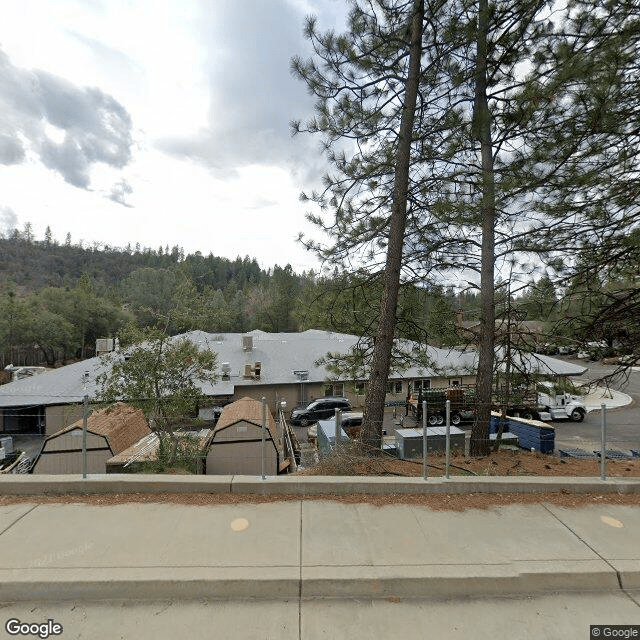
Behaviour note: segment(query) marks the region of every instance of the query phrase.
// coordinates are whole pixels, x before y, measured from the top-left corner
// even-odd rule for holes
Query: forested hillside
[[[212,255],[187,254],[179,247],[142,248],[74,245],[68,235],[65,243],[58,243],[47,234],[44,240],[34,240],[27,226],[24,232],[14,231],[9,238],[0,238],[0,364],[46,364],[51,366],[94,355],[96,337],[114,337],[128,322],[140,326],[159,325],[172,334],[197,328],[212,332],[243,332],[256,329],[274,332],[288,332],[314,328],[372,335],[375,328],[380,284],[377,274],[366,273],[319,275],[312,272],[296,274],[289,265],[262,270],[255,259],[247,257],[230,260]],[[430,291],[408,284],[403,290],[398,334],[411,338],[449,344],[455,341],[455,310],[462,304],[473,315],[475,295],[438,289]]]
[[[43,364],[53,366],[94,355],[96,338],[115,337],[128,322],[139,327],[157,326],[173,334],[194,329],[212,332],[242,332],[258,329],[271,332],[303,331],[310,328],[331,330],[365,336],[375,336],[381,290],[380,274],[366,271],[320,275],[313,272],[296,274],[289,265],[264,271],[250,256],[233,260],[199,253],[187,254],[179,247],[142,248],[98,246],[86,247],[67,241],[61,245],[49,237],[37,241],[26,230],[0,239],[0,364]],[[406,281],[401,288],[398,312],[398,336],[442,346],[457,345],[473,339],[472,333],[460,334],[460,324],[471,325],[478,317],[478,294],[474,287],[426,287]],[[566,312],[575,313],[576,295],[561,296],[547,278],[520,289],[514,297],[501,296],[497,309],[498,317],[541,321],[556,338],[559,330],[550,323],[561,323]]]
[[[28,231],[21,233],[15,230],[10,238],[0,238],[0,281],[4,283],[10,282],[25,292],[31,292],[46,286],[56,287],[73,285],[85,273],[100,290],[115,286],[137,269],[144,268],[167,269],[180,263],[183,271],[198,282],[200,287],[224,288],[232,282],[241,287],[248,282],[256,283],[267,275],[259,266],[256,260],[248,257],[231,260],[210,255],[205,257],[200,254],[185,255],[183,249],[177,246],[154,249],[135,247],[120,248],[100,245],[89,247],[71,243],[69,235],[65,244],[60,244],[47,236],[44,241],[35,241]]]

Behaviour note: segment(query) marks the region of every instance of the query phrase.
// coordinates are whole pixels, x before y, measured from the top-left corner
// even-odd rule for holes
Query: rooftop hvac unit
[[[96,354],[99,355],[103,353],[108,353],[114,351],[114,340],[111,338],[101,338],[96,340]]]
[[[256,379],[260,379],[261,375],[261,362],[257,361],[256,361],[253,369],[254,375]]]
[[[221,365],[222,374],[222,378],[226,380],[227,378],[228,380],[230,376],[231,368],[230,363],[224,361]]]
[[[252,378],[253,376],[252,366],[249,362],[248,364],[245,364],[244,377],[245,378]]]
[[[253,347],[253,336],[242,336],[242,345],[243,351],[252,351]]]

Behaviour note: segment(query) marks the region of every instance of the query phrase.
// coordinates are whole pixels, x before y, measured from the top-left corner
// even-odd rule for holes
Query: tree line
[[[0,290],[0,364],[45,364],[51,366],[94,355],[96,338],[115,337],[130,324],[139,328],[160,327],[171,335],[195,329],[216,333],[241,332],[260,329],[271,333],[323,329],[372,338],[375,334],[382,281],[365,270],[320,275],[313,272],[295,273],[289,265],[263,271],[254,259],[227,259],[173,251],[135,250],[64,245],[14,235],[0,240],[4,262]],[[521,319],[544,321],[550,337],[555,323],[563,327],[563,335],[570,341],[588,340],[591,334],[571,320],[576,316],[584,320],[610,303],[612,292],[624,290],[625,281],[613,280],[595,285],[600,280],[577,278],[560,292],[548,277],[527,281],[508,298],[498,300],[497,314],[500,319],[515,309]],[[458,324],[480,319],[479,293],[475,287],[459,288],[411,283],[400,290],[397,314],[397,336],[442,347],[461,345],[468,339],[459,332]],[[610,346],[625,333],[624,324],[611,321],[602,325]],[[26,251],[31,257],[20,271],[14,266]],[[589,285],[592,297],[586,298],[582,289]],[[55,264],[57,271],[45,270]],[[588,300],[590,313],[584,312]],[[62,283],[56,287],[51,280]]]

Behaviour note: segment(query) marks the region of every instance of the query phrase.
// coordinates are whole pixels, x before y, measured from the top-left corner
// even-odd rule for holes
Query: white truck
[[[553,383],[548,382],[544,382],[539,384],[545,391],[538,391],[538,413],[541,420],[548,420],[567,419],[575,422],[579,422],[583,421],[586,414],[586,407],[581,396],[574,395],[566,392],[556,392]]]
[[[511,404],[507,410],[507,415],[516,416],[526,419],[533,419],[546,421],[567,419],[576,422],[582,422],[586,414],[586,407],[581,397],[564,392],[558,392],[552,382],[541,382],[536,391],[531,390],[521,396],[515,403]]]

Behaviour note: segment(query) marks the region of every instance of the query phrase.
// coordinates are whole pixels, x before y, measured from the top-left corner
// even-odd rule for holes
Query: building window
[[[452,387],[457,387],[461,386],[461,380],[459,379],[451,379],[453,380],[449,380],[449,386]]]
[[[413,386],[414,392],[418,393],[421,389],[423,391],[431,388],[431,381],[428,379],[424,379],[420,380],[413,380]]]
[[[389,394],[398,395],[402,394],[402,381],[390,381],[387,386],[387,393]]]
[[[344,383],[339,382],[328,384],[325,388],[325,396],[344,396]]]
[[[356,395],[364,395],[366,392],[366,382],[361,381],[357,381],[354,386]]]

